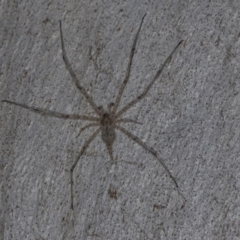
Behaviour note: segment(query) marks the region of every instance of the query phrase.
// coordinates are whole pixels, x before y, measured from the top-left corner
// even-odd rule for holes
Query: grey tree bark
[[[90,145],[74,171],[74,212],[70,208],[70,186],[69,171],[84,142],[95,129],[89,129],[78,136],[79,130],[87,123],[83,121],[65,120],[38,115],[16,106],[0,103],[1,114],[0,121],[1,146],[0,153],[1,188],[0,240],[65,239],[81,239],[85,240],[100,239],[195,239],[240,239],[240,79],[240,5],[239,1],[165,1],[161,0],[115,1],[40,1],[2,1],[1,12],[0,100],[6,99],[65,113],[89,114],[94,112],[73,83],[62,61],[58,20],[62,20],[66,51],[77,77],[97,104],[105,106],[114,101],[118,90],[124,78],[133,39],[142,17],[146,13],[136,48],[129,82],[124,92],[120,106],[123,106],[140,94],[150,81],[166,58],[180,40],[185,42],[145,98],[124,115],[128,118],[133,118],[144,124],[123,124],[123,126],[157,151],[179,184],[179,192],[164,169],[153,156],[118,131],[113,151],[117,164],[112,166],[106,149],[99,135]],[[182,194],[186,200],[184,205]]]

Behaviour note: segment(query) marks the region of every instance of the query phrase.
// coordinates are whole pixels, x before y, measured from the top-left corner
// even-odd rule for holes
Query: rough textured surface
[[[140,239],[213,239],[240,239],[240,92],[240,5],[239,1],[171,1],[139,0],[126,2],[112,1],[58,1],[39,1],[3,1],[1,8],[0,90],[1,98],[67,113],[89,113],[93,112],[84,98],[74,86],[62,60],[61,54],[58,19],[62,19],[66,49],[76,74],[83,85],[93,97],[97,104],[105,106],[114,100],[124,76],[132,42],[141,18],[147,12],[137,45],[130,79],[121,102],[122,106],[138,95],[152,78],[167,56],[181,39],[185,40],[179,51],[145,98],[124,115],[139,120],[143,125],[125,124],[126,128],[143,140],[160,154],[179,184],[179,191],[187,198],[184,208],[182,198],[161,165],[146,151],[118,132],[114,153],[118,164],[111,167],[110,159],[100,137],[94,140],[74,171],[75,206],[74,213],[70,209],[69,170],[84,142],[94,129],[88,130],[77,137],[79,130],[85,123],[81,121],[68,121],[41,116],[8,104],[0,104],[1,113],[0,126],[1,142],[0,157],[1,185],[0,240],[66,239]],[[89,53],[91,48],[92,58]]]

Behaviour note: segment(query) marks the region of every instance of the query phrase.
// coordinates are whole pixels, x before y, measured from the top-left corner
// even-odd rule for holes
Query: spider
[[[64,119],[81,120],[90,121],[87,125],[80,130],[80,132],[92,127],[98,127],[85,143],[83,145],[79,154],[70,169],[71,199],[71,209],[73,209],[73,172],[81,157],[90,144],[100,132],[102,139],[106,146],[110,159],[114,162],[112,146],[116,138],[116,129],[118,130],[135,142],[155,157],[164,168],[178,189],[178,185],[175,179],[163,161],[158,155],[156,151],[148,146],[140,139],[118,124],[121,123],[135,123],[139,124],[139,122],[129,118],[127,118],[121,116],[137,103],[145,97],[151,87],[161,74],[166,65],[171,61],[173,55],[183,41],[182,39],[173,50],[164,62],[151,81],[140,95],[131,101],[121,109],[118,109],[122,95],[129,79],[135,49],[138,38],[146,13],[142,18],[134,39],[131,49],[125,77],[121,85],[116,98],[115,103],[110,103],[106,110],[102,106],[98,106],[80,83],[76,76],[68,59],[64,44],[62,26],[61,21],[59,21],[60,34],[62,53],[62,57],[66,67],[73,81],[76,86],[95,112],[97,116],[70,114],[66,114],[27,105],[20,103],[7,100],[2,100],[2,102],[9,103],[42,115],[47,116]]]

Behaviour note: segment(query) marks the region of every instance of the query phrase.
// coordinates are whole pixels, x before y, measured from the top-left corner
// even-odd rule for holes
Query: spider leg
[[[122,118],[117,120],[116,119],[116,123],[120,122],[127,123],[129,122],[130,123],[143,124],[135,120],[128,118]]]
[[[142,18],[141,22],[135,37],[134,40],[131,50],[128,64],[125,78],[119,90],[119,92],[116,99],[115,103],[113,107],[113,111],[112,112],[114,116],[116,112],[120,102],[121,98],[122,95],[127,83],[129,79],[131,68],[133,58],[136,45],[136,44],[138,37],[140,31],[143,23],[144,17],[145,19],[146,13]]]
[[[76,86],[84,96],[89,103],[98,115],[100,115],[97,105],[95,103],[92,98],[87,92],[79,83],[79,81],[76,76],[68,59],[67,56],[64,44],[63,37],[62,26],[61,21],[59,21],[60,27],[60,34],[61,40],[62,54],[63,60],[68,71],[72,78],[72,79]]]
[[[79,136],[82,132],[88,128],[96,126],[100,126],[101,125],[97,122],[98,123],[91,123],[87,125],[80,129],[79,134],[77,136],[78,138]]]
[[[76,166],[80,159],[80,158],[83,154],[89,145],[99,133],[101,130],[101,128],[98,128],[89,138],[84,144],[80,152],[75,161],[70,170],[71,190],[71,208],[73,211],[73,172]]]
[[[161,67],[155,75],[151,82],[148,85],[144,91],[136,98],[129,103],[119,111],[116,115],[117,119],[120,116],[133,106],[139,101],[143,98],[144,98],[147,93],[153,84],[159,77],[165,67],[171,60],[173,55],[178,48],[181,44],[184,41],[182,40],[181,40],[174,49],[165,61]]]
[[[30,111],[34,112],[43,116],[49,116],[57,118],[65,119],[80,120],[96,121],[100,120],[96,117],[94,117],[86,115],[67,114],[65,114],[54,111],[49,110],[36,107],[31,106],[27,106],[27,105],[11,101],[7,100],[2,100],[2,102],[4,102],[18,106],[22,108],[24,108]]]
[[[168,174],[175,184],[178,189],[178,185],[175,179],[172,175],[171,173],[165,164],[162,160],[162,159],[159,158],[157,152],[151,148],[149,147],[141,140],[136,136],[131,133],[122,127],[118,126],[115,127],[127,136],[134,141],[139,145],[149,152],[155,157],[156,157],[159,162],[165,169]]]

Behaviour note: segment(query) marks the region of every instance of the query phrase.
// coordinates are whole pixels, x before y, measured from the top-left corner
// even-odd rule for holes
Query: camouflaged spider
[[[76,86],[84,96],[95,112],[97,116],[69,114],[65,114],[23,104],[7,100],[1,101],[21,107],[42,115],[65,119],[80,120],[84,120],[92,122],[81,129],[81,131],[85,130],[91,127],[98,127],[85,143],[73,164],[70,170],[71,188],[71,207],[73,210],[73,172],[81,157],[89,145],[100,132],[102,133],[102,139],[105,144],[112,162],[114,160],[112,147],[116,137],[115,129],[120,131],[154,156],[164,168],[177,187],[178,187],[177,182],[165,164],[159,156],[156,151],[146,145],[144,142],[121,126],[117,124],[123,122],[139,123],[137,121],[127,118],[122,118],[123,114],[138,102],[145,97],[154,82],[158,79],[164,68],[171,60],[173,55],[183,41],[180,41],[159,69],[152,80],[141,94],[118,111],[119,104],[124,90],[129,79],[133,57],[138,36],[142,26],[145,15],[144,15],[141,20],[139,27],[133,42],[127,67],[126,75],[117,95],[115,103],[110,103],[107,110],[102,107],[98,107],[91,97],[80,83],[75,74],[67,57],[63,39],[63,35],[61,21],[59,21],[60,25],[60,31],[62,54],[63,60],[68,71],[73,81]]]

